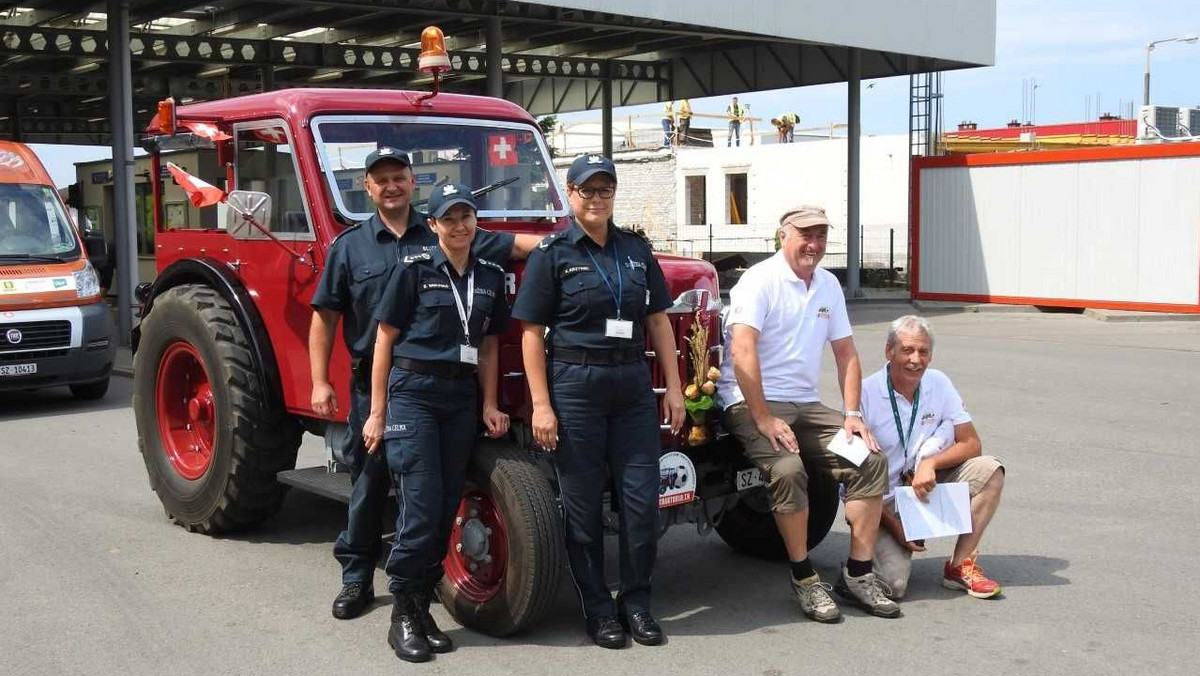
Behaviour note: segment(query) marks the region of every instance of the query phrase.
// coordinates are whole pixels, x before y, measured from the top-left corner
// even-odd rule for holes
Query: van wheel
[[[716,528],[719,536],[734,550],[745,555],[771,560],[787,560],[787,553],[769,507],[769,498],[763,487],[744,494],[733,507],[725,512]],[[837,483],[828,475],[810,473],[807,547],[810,552],[825,538],[831,528],[838,511],[838,498]]]
[[[189,530],[212,534],[251,527],[277,512],[288,488],[276,480],[277,471],[293,468],[302,431],[293,419],[266,408],[245,332],[228,303],[213,289],[200,285],[180,285],[159,295],[141,325],[142,337],[134,361],[134,408],[140,448],[152,486],[172,519]]]
[[[483,441],[472,461],[444,563],[445,574],[439,586],[439,599],[458,623],[494,637],[508,636],[539,621],[556,598],[565,561],[563,528],[553,487],[527,453],[513,446]]]
[[[96,400],[104,397],[109,386],[109,377],[97,382],[69,385],[69,389],[76,398],[87,400]]]

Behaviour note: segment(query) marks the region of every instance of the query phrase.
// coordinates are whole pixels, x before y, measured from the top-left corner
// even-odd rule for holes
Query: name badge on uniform
[[[478,348],[473,346],[465,345],[460,345],[460,362],[467,364],[474,365],[478,365]]]
[[[633,322],[629,320],[613,319],[606,319],[606,337],[625,339],[633,339]]]

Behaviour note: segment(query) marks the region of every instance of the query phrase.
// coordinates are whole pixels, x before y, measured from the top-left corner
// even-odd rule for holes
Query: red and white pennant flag
[[[230,135],[220,130],[214,125],[209,123],[196,121],[180,121],[180,125],[185,127],[198,136],[217,142],[228,140],[232,138]]]
[[[215,205],[223,201],[226,196],[223,190],[189,174],[178,166],[168,161],[166,166],[178,185],[186,192],[191,203],[198,208]]]

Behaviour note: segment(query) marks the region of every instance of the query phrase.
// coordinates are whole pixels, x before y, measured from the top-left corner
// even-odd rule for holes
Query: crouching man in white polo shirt
[[[771,258],[750,267],[732,289],[718,391],[723,411],[723,424],[741,442],[745,455],[763,472],[774,518],[791,562],[791,585],[806,616],[821,622],[838,622],[842,613],[809,562],[807,546],[809,476],[804,461],[816,472],[826,473],[843,485],[851,534],[850,554],[836,588],[837,592],[879,617],[898,617],[901,609],[887,594],[872,571],[871,561],[886,487],[887,462],[859,413],[861,370],[840,284],[833,274],[817,266],[825,254],[829,223],[822,208],[802,206],[787,210],[780,220],[781,249]],[[843,396],[844,414],[820,404],[817,385],[825,343],[831,343]],[[829,442],[842,430],[863,437],[872,451],[859,467],[826,449]]]
[[[892,322],[885,345],[886,366],[863,381],[862,408],[867,423],[887,456],[889,489],[884,501],[880,534],[874,546],[875,573],[891,588],[893,598],[901,598],[907,589],[913,552],[924,551],[924,543],[907,541],[890,493],[898,486],[910,485],[921,500],[940,483],[967,482],[971,499],[973,532],[959,536],[952,557],[944,566],[943,585],[978,598],[993,598],[1001,593],[1000,585],[987,577],[977,562],[977,547],[1000,501],[1005,474],[999,459],[981,454],[981,441],[958,393],[945,373],[928,367],[932,359],[933,335],[926,319],[910,314]]]

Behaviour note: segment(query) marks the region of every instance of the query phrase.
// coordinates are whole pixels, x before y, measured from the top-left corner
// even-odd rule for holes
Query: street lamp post
[[[1150,105],[1150,61],[1151,53],[1154,49],[1156,45],[1171,42],[1181,42],[1189,44],[1195,44],[1199,38],[1195,35],[1186,35],[1188,36],[1175,37],[1153,41],[1148,43],[1146,47],[1146,64],[1144,76],[1144,105]]]

